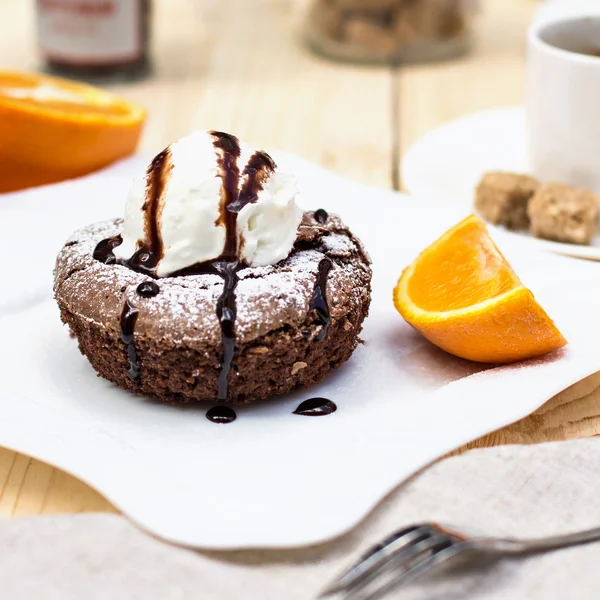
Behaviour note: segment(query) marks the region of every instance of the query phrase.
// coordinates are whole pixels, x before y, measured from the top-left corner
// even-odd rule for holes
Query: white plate
[[[466,211],[473,211],[474,189],[485,172],[492,170],[501,170],[519,173],[529,173],[529,163],[527,158],[525,113],[523,107],[512,107],[476,113],[449,123],[429,132],[408,150],[402,163],[402,178],[405,189],[411,194],[431,202],[452,204]],[[506,236],[523,239],[533,248],[579,258],[600,260],[600,235],[595,237],[590,246],[581,246],[538,239],[526,233],[506,232]]]
[[[600,368],[595,338],[600,332],[600,284],[591,263],[572,261],[543,253],[521,253],[517,246],[502,243],[503,249],[570,339],[571,345],[553,356],[517,366],[484,370],[475,364],[450,357],[427,343],[403,322],[392,306],[391,291],[402,268],[428,243],[457,220],[458,215],[442,208],[434,212],[401,194],[357,186],[295,157],[276,154],[276,160],[300,173],[306,208],[324,207],[341,214],[365,241],[374,261],[374,288],[372,309],[363,334],[364,342],[350,362],[317,387],[297,391],[287,397],[240,409],[235,423],[217,426],[205,418],[206,407],[177,408],[135,398],[97,377],[60,322],[50,291],[52,258],[71,228],[120,211],[125,177],[108,174],[12,196],[12,201],[0,209],[0,222],[27,223],[27,228],[5,227],[9,240],[0,240],[11,273],[10,300],[0,312],[0,359],[2,382],[0,389],[0,444],[51,463],[87,481],[142,527],[163,538],[189,546],[219,548],[299,546],[324,541],[353,527],[397,484],[433,460],[460,445],[529,414],[556,393]],[[300,401],[314,396],[326,396],[339,404],[337,413],[323,418],[307,418],[291,414]],[[103,199],[103,205],[90,205],[90,198]]]

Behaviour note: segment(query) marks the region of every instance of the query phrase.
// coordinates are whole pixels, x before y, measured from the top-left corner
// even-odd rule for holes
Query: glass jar
[[[38,46],[46,64],[46,70],[54,74],[85,80],[123,80],[140,78],[148,73],[150,64],[149,49],[149,37],[151,14],[151,0],[36,0],[36,11]]]
[[[304,34],[307,41],[314,50],[329,57],[356,62],[369,62],[392,63],[441,60],[458,56],[466,52],[470,47],[472,18],[475,11],[476,0],[311,0],[304,26]]]

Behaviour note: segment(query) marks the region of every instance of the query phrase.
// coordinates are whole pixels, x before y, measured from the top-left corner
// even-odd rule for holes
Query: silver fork
[[[431,572],[468,553],[488,556],[522,555],[539,553],[592,542],[600,540],[600,528],[569,534],[536,539],[522,540],[511,538],[494,538],[462,533],[453,528],[433,523],[422,523],[397,531],[369,550],[360,560],[328,586],[318,598],[324,598],[337,594],[349,599],[374,600],[382,597],[398,587],[406,585],[422,575]]]

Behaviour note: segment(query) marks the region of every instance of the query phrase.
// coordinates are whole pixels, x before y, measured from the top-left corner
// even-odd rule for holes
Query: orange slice
[[[564,346],[567,342],[529,290],[523,286],[518,277],[492,240],[483,221],[473,215],[456,225],[430,246],[404,271],[394,291],[394,304],[404,319],[430,341],[451,354],[474,361],[489,363],[509,363],[543,355]]]
[[[103,167],[120,158],[127,156],[135,150],[145,120],[145,112],[141,107],[123,100],[115,95],[91,86],[45,75],[0,71],[0,192],[6,192],[83,175]]]

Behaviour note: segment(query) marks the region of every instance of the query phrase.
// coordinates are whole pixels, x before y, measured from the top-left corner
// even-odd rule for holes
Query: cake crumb
[[[269,353],[269,349],[265,346],[259,346],[249,350],[249,353],[254,354],[265,354]]]
[[[301,370],[307,367],[307,363],[303,362],[295,362],[292,366],[291,372],[293,376],[294,375]]]

